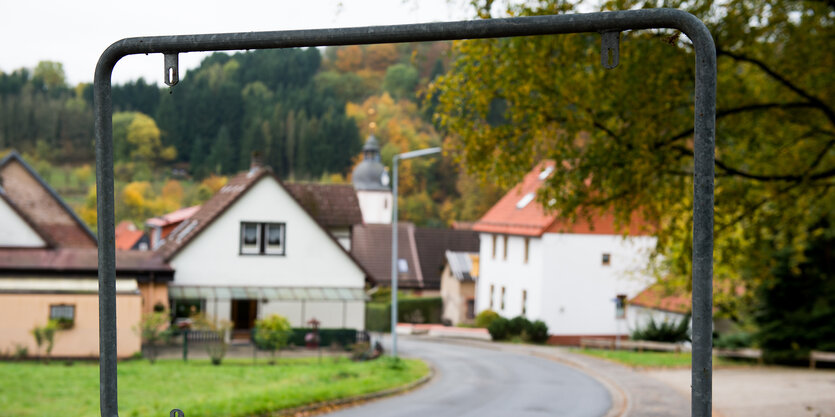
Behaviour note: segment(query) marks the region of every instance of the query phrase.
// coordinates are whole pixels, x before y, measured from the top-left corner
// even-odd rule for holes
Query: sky
[[[304,29],[434,22],[470,19],[473,14],[465,0],[309,0],[298,1],[278,0],[229,0],[175,1],[147,0],[130,2],[119,0],[28,1],[0,0],[0,71],[9,72],[22,67],[33,68],[42,60],[62,62],[69,85],[92,81],[96,62],[103,51],[114,42],[127,37],[165,35]],[[125,57],[117,63],[113,75],[113,83],[118,84],[144,77],[146,81],[163,87],[163,56],[159,54]],[[207,53],[180,54],[179,61],[181,78],[190,68],[195,68]]]

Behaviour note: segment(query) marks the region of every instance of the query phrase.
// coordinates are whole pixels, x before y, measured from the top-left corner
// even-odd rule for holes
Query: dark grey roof
[[[411,223],[399,222],[398,237],[398,259],[405,259],[408,263],[409,270],[399,276],[399,287],[406,289],[439,289],[443,266],[447,261],[444,254],[448,250],[466,252],[479,252],[479,239],[477,231],[427,228],[417,228]],[[354,226],[352,237],[352,252],[371,274],[378,284],[389,287],[391,279],[391,224],[366,224]]]
[[[445,256],[446,251],[479,252],[479,234],[471,230],[459,230],[440,228],[417,228],[414,233],[421,266],[422,275],[425,289],[439,289],[443,268],[446,261]]]
[[[351,253],[365,268],[369,272],[376,283],[387,287],[391,285],[391,239],[392,229],[390,224],[364,224],[354,226],[352,233]],[[407,289],[419,289],[424,288],[420,265],[414,237],[415,227],[412,223],[399,222],[398,233],[398,258],[406,261],[407,270],[398,272],[398,288]]]
[[[382,179],[386,169],[380,160],[380,150],[379,145],[375,137],[370,135],[363,148],[363,161],[356,166],[352,174],[352,182],[356,190],[373,191],[389,191],[388,183],[384,184]]]

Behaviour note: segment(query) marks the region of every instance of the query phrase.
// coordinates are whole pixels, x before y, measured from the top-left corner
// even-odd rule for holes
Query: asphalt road
[[[328,414],[333,417],[364,417],[373,416],[396,417],[501,417],[565,416],[596,417],[604,415],[612,405],[607,389],[592,378],[573,368],[542,358],[413,338],[398,338],[398,349],[402,356],[418,357],[427,361],[434,367],[436,374],[432,381],[412,392]]]

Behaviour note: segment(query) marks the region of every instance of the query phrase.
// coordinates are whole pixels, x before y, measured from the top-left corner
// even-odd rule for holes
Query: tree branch
[[[835,111],[827,105],[823,101],[800,88],[767,66],[763,61],[740,54],[721,49],[717,49],[717,56],[725,55],[735,60],[752,64],[759,68],[778,82],[802,97],[825,113],[831,124],[835,124]]]
[[[749,173],[732,167],[717,158],[714,161],[716,167],[729,174],[740,177],[764,182],[779,181],[787,181],[798,182],[806,180],[817,180],[824,179],[835,176],[835,168],[831,169],[811,175],[770,175]],[[693,151],[683,146],[674,146],[673,149],[688,157],[693,157]]]
[[[752,104],[729,109],[717,110],[716,117],[717,120],[728,116],[749,111],[759,111],[777,108],[785,109],[802,108],[819,108],[815,105],[807,102],[791,102],[787,103],[766,103]],[[664,141],[655,144],[653,149],[658,149],[690,136],[694,133],[694,128],[689,128],[671,137]]]

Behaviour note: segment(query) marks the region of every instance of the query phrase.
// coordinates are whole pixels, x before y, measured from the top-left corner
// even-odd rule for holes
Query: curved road
[[[328,414],[333,417],[363,417],[374,416],[397,417],[503,417],[563,416],[594,417],[603,416],[612,405],[607,389],[591,377],[564,365],[542,358],[413,338],[398,338],[399,352],[404,356],[418,357],[427,361],[434,367],[436,374],[432,381],[412,392]]]

